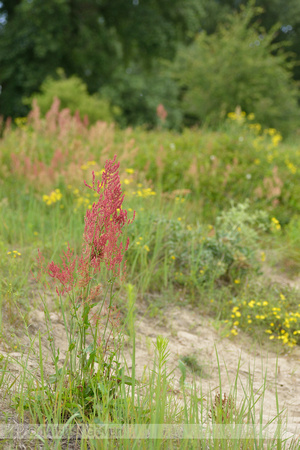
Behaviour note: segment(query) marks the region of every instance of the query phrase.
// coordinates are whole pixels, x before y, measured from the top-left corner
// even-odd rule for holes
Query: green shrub
[[[179,242],[185,243],[187,247],[185,251],[181,248],[180,257],[180,263],[178,267],[181,272],[190,271],[190,278],[197,284],[201,284],[216,280],[238,284],[240,283],[241,279],[250,273],[259,270],[260,265],[257,259],[257,254],[259,238],[259,232],[267,230],[268,215],[261,211],[250,213],[248,201],[243,204],[232,205],[230,209],[221,213],[216,220],[215,226],[208,235],[199,226],[193,230],[185,232],[186,238],[181,237]]]
[[[225,117],[239,105],[246,113],[254,113],[257,121],[262,125],[278,129],[283,133],[287,133],[296,128],[299,117],[299,110],[297,102],[299,95],[296,84],[292,81],[292,63],[287,63],[288,54],[281,51],[274,53],[279,47],[272,42],[278,29],[274,28],[267,32],[256,24],[251,24],[260,9],[249,6],[239,14],[231,15],[228,19],[227,24],[220,26],[216,33],[208,35],[204,32],[200,33],[193,44],[188,48],[183,48],[179,53],[174,70],[175,77],[182,89],[182,103],[187,124],[206,122],[210,125],[217,126]]]
[[[98,120],[110,122],[120,113],[119,108],[111,108],[108,100],[96,95],[88,95],[87,87],[83,81],[75,75],[67,79],[61,69],[57,71],[58,78],[56,79],[49,77],[46,79],[40,88],[40,93],[36,93],[31,98],[23,100],[26,103],[32,103],[32,99],[36,99],[42,114],[45,115],[50,108],[55,97],[59,98],[61,110],[68,107],[73,115],[78,110],[82,119],[86,116],[88,117],[90,123],[94,123]]]
[[[220,214],[216,221],[215,227],[198,224],[193,226],[188,224],[180,217],[167,218],[165,214],[156,216],[151,212],[144,211],[142,216],[138,215],[131,230],[131,242],[135,242],[128,254],[129,267],[135,268],[138,274],[143,271],[143,257],[152,262],[153,269],[152,288],[163,284],[164,272],[168,266],[168,278],[177,284],[192,289],[217,283],[233,284],[234,288],[241,283],[246,276],[259,271],[258,251],[260,231],[266,231],[270,223],[267,213],[262,211],[250,212],[248,202],[242,204],[232,205],[230,209]],[[140,259],[137,258],[137,246],[140,250]],[[179,200],[177,207],[175,202],[174,209],[179,208],[181,204]]]

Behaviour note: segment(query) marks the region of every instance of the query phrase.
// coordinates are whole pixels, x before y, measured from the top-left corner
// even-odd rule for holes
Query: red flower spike
[[[135,211],[132,220],[127,219],[127,211],[122,209],[122,205],[124,198],[122,192],[119,174],[119,163],[116,163],[116,154],[113,159],[106,161],[104,170],[102,174],[101,183],[98,179],[96,186],[95,179],[95,173],[92,172],[93,181],[91,186],[84,181],[85,186],[99,194],[99,198],[97,202],[93,204],[91,210],[87,210],[85,218],[85,226],[83,236],[83,243],[82,252],[79,257],[75,257],[69,246],[66,252],[63,252],[62,261],[62,265],[58,265],[52,262],[44,269],[42,256],[39,252],[38,261],[39,265],[42,270],[47,272],[52,278],[60,282],[63,286],[61,293],[72,291],[76,286],[82,288],[86,287],[91,280],[94,274],[100,272],[101,267],[101,263],[105,263],[106,267],[111,273],[113,277],[119,276],[124,254],[128,247],[129,241],[128,239],[124,248],[118,241],[121,236],[124,225],[132,223],[135,217]],[[126,260],[123,265],[123,271],[124,277],[126,272]]]
[[[127,211],[122,209],[122,205],[124,198],[122,194],[119,172],[119,163],[115,163],[116,155],[114,159],[106,162],[104,170],[102,174],[102,180],[97,182],[97,189],[95,189],[95,177],[93,172],[93,182],[91,187],[85,181],[85,185],[99,194],[98,202],[93,204],[92,209],[87,211],[85,219],[84,241],[85,243],[83,250],[83,255],[90,255],[90,262],[95,272],[100,271],[101,261],[105,262],[107,269],[111,271],[113,276],[119,276],[124,251],[128,248],[127,244],[124,250],[121,242],[118,246],[118,240],[121,235],[123,226],[132,222],[127,219]]]

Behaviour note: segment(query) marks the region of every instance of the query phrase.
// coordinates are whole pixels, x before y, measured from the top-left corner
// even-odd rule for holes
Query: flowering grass
[[[238,111],[229,115],[228,121],[219,132],[187,130],[180,134],[163,131],[146,132],[141,129],[131,130],[119,130],[111,124],[98,123],[88,128],[78,117],[68,115],[52,110],[47,122],[40,119],[38,110],[34,109],[25,124],[19,125],[14,129],[5,131],[5,139],[0,143],[1,177],[9,183],[16,179],[24,181],[27,188],[31,186],[36,193],[49,196],[59,188],[64,195],[67,186],[73,186],[73,191],[77,189],[78,180],[83,178],[90,167],[99,175],[107,158],[117,153],[122,167],[121,179],[127,187],[133,180],[141,183],[144,189],[150,188],[145,181],[154,183],[156,189],[168,193],[180,189],[188,189],[199,206],[198,217],[205,221],[213,221],[222,209],[228,208],[231,200],[242,203],[249,197],[252,206],[265,209],[283,225],[289,222],[294,214],[299,214],[299,187],[297,182],[300,155],[296,141],[288,143],[283,141],[279,133],[273,129],[262,129],[252,116]],[[144,194],[141,189],[136,189],[137,195]]]

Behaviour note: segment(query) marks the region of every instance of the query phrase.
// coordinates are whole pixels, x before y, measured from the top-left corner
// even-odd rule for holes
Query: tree
[[[0,4],[0,15],[5,19],[0,27],[0,84],[2,88],[0,113],[13,116],[26,114],[28,108],[22,104],[22,98],[29,96],[38,89],[46,77],[54,75],[58,67],[63,68],[67,76],[76,74],[87,84],[90,94],[98,91],[104,86],[111,85],[112,74],[124,67],[124,70],[133,61],[138,61],[145,70],[151,68],[151,62],[158,58],[172,59],[175,55],[178,42],[185,42],[198,28],[202,10],[199,0],[131,0],[30,0],[3,0]]]
[[[227,24],[219,27],[216,33],[208,35],[204,32],[200,33],[196,40],[188,49],[184,48],[179,54],[175,65],[174,74],[181,87],[184,113],[189,124],[206,122],[211,125],[217,125],[227,114],[238,106],[248,113],[254,113],[258,121],[266,126],[277,128],[283,132],[289,132],[295,127],[299,118],[299,109],[297,103],[299,92],[292,78],[291,65],[286,61],[287,55],[278,49],[278,45],[273,43],[274,33],[276,34],[277,27],[267,33],[257,24],[253,24],[253,20],[257,12],[257,8],[247,7],[239,14],[230,15]]]
[[[296,55],[295,60],[300,60],[300,4],[299,0],[255,0],[255,6],[262,8],[256,19],[265,30],[269,31],[273,28],[275,24],[279,24],[276,35],[273,41],[277,43],[291,42],[290,50]],[[203,14],[203,19],[200,27],[209,34],[214,33],[220,24],[226,22],[228,15],[239,11],[241,7],[254,2],[247,0],[213,0],[202,0]],[[300,81],[300,65],[295,65],[293,69],[294,78]]]

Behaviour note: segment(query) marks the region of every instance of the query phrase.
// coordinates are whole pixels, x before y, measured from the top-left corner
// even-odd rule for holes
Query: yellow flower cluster
[[[228,118],[234,121],[240,122],[244,122],[244,121],[246,117],[246,113],[243,111],[238,111],[234,112],[229,112],[227,116],[228,116]]]
[[[281,226],[278,220],[278,218],[277,220],[274,216],[271,220],[271,228],[274,230],[279,231],[281,228]]]
[[[96,162],[94,161],[87,161],[87,163],[83,164],[81,167],[82,170],[87,170],[92,166],[96,165]]]
[[[136,242],[135,241],[136,246],[140,246],[142,242],[143,238],[141,235]],[[145,250],[147,251],[145,252],[149,252],[150,250],[149,246],[146,244],[141,247]]]
[[[50,205],[55,203],[61,200],[62,196],[62,195],[59,189],[56,189],[53,191],[48,195],[43,195],[43,201],[47,204],[45,205]]]
[[[265,129],[264,132],[264,133],[269,135],[270,136],[276,136],[274,135],[278,134],[276,129],[274,128],[267,128],[269,129]]]
[[[251,300],[247,303],[246,301],[238,301],[238,306],[234,306],[231,310],[231,321],[232,327],[229,334],[227,336],[231,335],[236,336],[238,333],[240,327],[246,330],[252,330],[252,326],[257,325],[255,326],[265,327],[265,333],[269,335],[270,340],[276,339],[281,341],[283,345],[291,347],[295,346],[297,343],[297,336],[300,335],[300,304],[299,306],[299,310],[293,312],[289,311],[285,304],[286,298],[284,294],[280,293],[277,306],[272,306],[269,301],[263,301]]]
[[[22,129],[26,129],[27,119],[27,117],[16,117],[14,121],[18,128]]]
[[[15,250],[7,252],[7,255],[12,255],[15,259],[17,256],[21,256],[21,253]]]
[[[156,192],[154,191],[150,188],[145,188],[140,190],[132,192],[132,195],[136,195],[137,197],[146,198],[151,196],[156,195]]]
[[[291,162],[287,159],[286,161],[285,159],[285,163],[287,167],[290,171],[292,174],[296,174],[297,170],[297,167]]]
[[[143,240],[143,237],[139,237],[137,241],[136,240],[136,245],[139,246],[140,245],[142,240]]]
[[[253,124],[249,124],[249,128],[253,130],[257,133],[259,133],[262,129],[261,125],[259,123],[255,123]]]
[[[185,199],[180,197],[176,197],[175,200],[175,201],[177,204],[182,203],[186,202],[185,201]]]
[[[83,196],[80,192],[78,188],[74,189],[73,189],[72,185],[67,185],[68,189],[71,191],[75,198],[75,205],[74,212],[77,212],[79,208],[90,209],[92,208],[92,204],[93,202],[92,197],[96,198],[100,197],[99,196],[96,192],[92,193],[88,191]]]
[[[282,136],[278,133],[277,133],[273,136],[272,137],[272,143],[275,147],[278,146],[279,142],[282,141]]]
[[[228,118],[241,124],[246,123],[249,129],[253,130],[259,136],[253,141],[253,145],[255,149],[259,150],[262,143],[265,148],[265,144],[264,136],[260,134],[263,132],[264,135],[271,137],[271,144],[267,146],[267,150],[271,150],[275,148],[273,147],[277,147],[282,140],[282,135],[274,128],[268,128],[263,130],[261,124],[257,123],[249,123],[249,121],[253,121],[255,117],[254,114],[250,114],[247,116],[245,112],[236,110],[236,112],[231,112],[228,114]],[[272,162],[274,155],[269,155],[268,162]]]
[[[123,179],[125,180],[123,181],[125,185],[128,185],[132,183],[133,181],[133,179],[131,179],[125,178],[127,179]]]
[[[175,280],[180,282],[181,283],[183,282],[184,278],[183,272],[175,272],[174,280],[175,278]]]
[[[269,129],[264,129],[264,134],[270,136],[271,138],[272,143],[272,147],[277,147],[280,141],[281,143],[282,139],[282,135],[274,128],[267,128]]]

